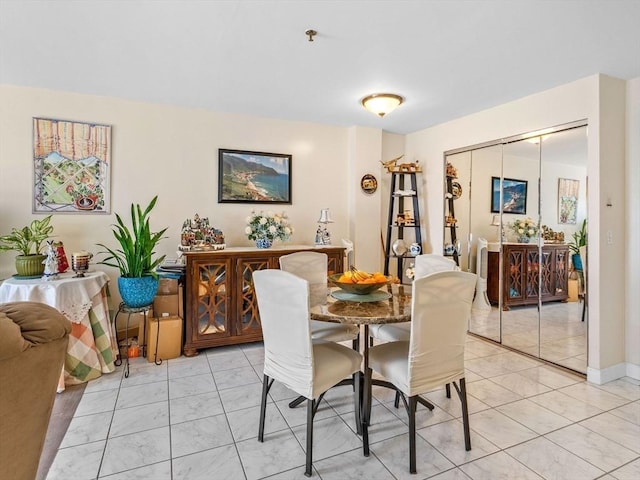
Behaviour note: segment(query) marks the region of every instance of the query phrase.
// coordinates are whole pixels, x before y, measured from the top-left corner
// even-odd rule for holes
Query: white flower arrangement
[[[413,280],[415,275],[415,268],[414,263],[411,263],[409,267],[405,270],[405,275],[411,280]]]
[[[528,217],[524,219],[517,219],[513,221],[510,225],[510,227],[518,237],[523,237],[532,238],[538,235],[538,225],[530,218]]]
[[[288,218],[285,213],[275,213],[270,211],[266,213],[253,211],[246,219],[247,225],[245,229],[245,233],[249,240],[265,239],[274,240],[288,240],[294,232],[293,228],[290,224]]]

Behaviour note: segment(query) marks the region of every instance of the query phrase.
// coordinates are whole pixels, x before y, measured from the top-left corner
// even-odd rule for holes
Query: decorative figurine
[[[225,244],[224,235],[222,231],[211,226],[208,217],[201,218],[196,212],[193,219],[188,219],[183,222],[180,238],[180,244],[178,247],[179,251],[194,251],[221,250],[225,248]]]
[[[44,266],[45,264],[44,274],[42,278],[47,281],[53,280],[57,277],[58,273],[58,263],[56,250],[54,248],[53,241],[49,240],[47,243],[46,258],[43,262]]]
[[[56,250],[56,256],[58,264],[58,273],[62,273],[66,272],[69,267],[69,265],[64,248],[63,242],[59,241],[52,243]]]

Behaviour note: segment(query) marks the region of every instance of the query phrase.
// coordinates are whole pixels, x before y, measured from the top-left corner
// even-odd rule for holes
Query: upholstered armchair
[[[56,393],[57,386],[63,367],[71,324],[61,313],[48,305],[32,302],[0,303],[0,471],[17,480],[31,480],[35,478]]]

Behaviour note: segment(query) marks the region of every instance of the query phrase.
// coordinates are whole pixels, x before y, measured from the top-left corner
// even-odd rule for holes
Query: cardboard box
[[[132,313],[129,318],[128,333],[128,338],[138,337],[140,339],[144,338],[142,332],[144,325],[144,317],[143,313]],[[120,312],[117,316],[116,323],[117,340],[119,341],[125,339],[125,331],[128,314],[124,312]],[[153,317],[153,312],[151,308],[147,313],[147,318]]]
[[[173,295],[178,293],[178,279],[173,278],[159,277],[159,285],[157,295]]]
[[[577,279],[569,279],[568,282],[568,302],[576,302],[578,301],[578,297],[579,283]]]
[[[160,318],[166,316],[180,316],[180,302],[179,295],[177,292],[176,294],[166,295],[158,295],[154,298],[153,307],[153,311],[155,312],[155,316]]]
[[[146,347],[147,358],[148,362],[153,362],[157,359],[165,360],[179,357],[181,355],[182,339],[183,319],[176,315],[159,318],[150,318],[148,322]],[[157,358],[156,355],[156,343],[157,345]]]

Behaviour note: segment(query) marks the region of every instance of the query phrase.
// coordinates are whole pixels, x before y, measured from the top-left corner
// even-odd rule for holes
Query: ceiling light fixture
[[[361,102],[364,108],[381,117],[383,117],[392,111],[404,102],[404,98],[398,95],[389,93],[375,93],[367,96],[361,100]]]

